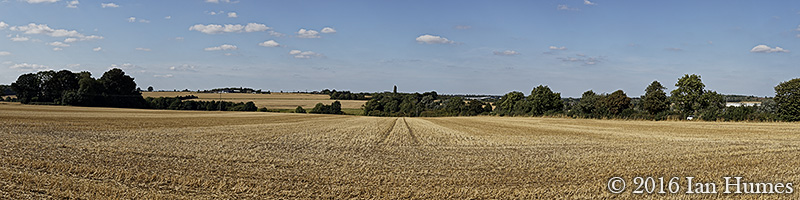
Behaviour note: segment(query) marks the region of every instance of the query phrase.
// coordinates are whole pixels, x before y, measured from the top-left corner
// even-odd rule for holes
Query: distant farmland
[[[318,103],[323,103],[328,105],[335,101],[330,99],[329,95],[317,94],[285,93],[260,94],[238,93],[207,93],[185,92],[142,92],[142,97],[170,97],[192,95],[198,96],[199,98],[189,100],[216,101],[221,100],[235,102],[244,102],[253,101],[258,108],[265,107],[269,109],[277,109],[294,110],[297,106],[301,106],[305,109],[310,110]],[[342,104],[343,111],[350,114],[359,114],[361,107],[367,100],[339,100]]]
[[[612,194],[605,188],[610,177],[619,176],[629,180],[635,176],[695,176],[698,180],[715,181],[724,176],[743,176],[748,180],[774,182],[797,182],[800,178],[800,127],[795,123],[748,123],[594,120],[518,117],[401,118],[250,112],[184,111],[23,105],[16,103],[0,103],[0,199],[59,198],[100,199],[165,199],[248,198],[281,199],[332,198],[336,199],[367,198],[476,199],[635,198],[630,189],[622,194]],[[800,196],[795,194],[749,195],[644,195],[651,198],[763,198],[796,199]]]

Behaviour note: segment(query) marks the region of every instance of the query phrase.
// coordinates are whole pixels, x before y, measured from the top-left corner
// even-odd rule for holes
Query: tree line
[[[194,95],[173,97],[143,98],[132,77],[126,74],[120,69],[115,68],[106,72],[98,79],[93,78],[90,72],[85,71],[77,73],[66,70],[56,72],[51,70],[25,74],[19,76],[16,82],[12,83],[10,87],[16,94],[18,101],[24,104],[37,104],[106,107],[162,109],[185,110],[247,111],[254,111],[258,109],[253,102],[241,103],[222,101],[185,101],[183,100],[198,98]]]
[[[406,93],[386,92],[373,94],[372,98],[363,105],[363,115],[370,116],[392,116],[396,117],[401,116],[413,117],[454,116],[471,116],[491,113],[491,104],[476,100],[465,101],[462,97],[456,97],[442,98],[434,91],[421,94],[417,93],[410,94]]]
[[[800,78],[781,83],[775,87],[776,95],[774,100],[767,99],[763,100],[761,105],[751,106],[725,107],[726,97],[712,90],[706,90],[700,76],[695,74],[687,74],[677,80],[675,90],[670,91],[670,96],[663,90],[667,89],[659,81],[654,81],[644,89],[646,93],[639,98],[632,99],[626,95],[624,91],[618,90],[608,94],[598,94],[591,90],[584,92],[580,99],[562,99],[559,93],[552,92],[547,86],[540,85],[533,89],[530,96],[525,97],[523,93],[515,91],[506,94],[497,101],[494,109],[490,114],[502,116],[565,116],[575,118],[587,118],[608,119],[612,118],[661,120],[668,119],[685,119],[689,118],[714,121],[800,121]],[[748,100],[752,98],[732,96],[736,100]]]

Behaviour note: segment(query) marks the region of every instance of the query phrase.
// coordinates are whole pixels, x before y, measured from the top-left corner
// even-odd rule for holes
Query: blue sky
[[[327,88],[356,91],[387,91],[397,84],[399,91],[412,92],[434,91],[451,94],[502,94],[512,91],[528,92],[537,85],[544,84],[565,96],[577,97],[587,89],[606,94],[622,88],[629,96],[640,96],[651,81],[657,80],[672,90],[677,79],[684,74],[699,73],[708,89],[727,94],[773,96],[776,84],[799,76],[800,1],[615,1],[601,0],[501,1],[316,1],[186,0],[182,1],[118,0],[99,1],[81,0],[2,0],[0,4],[0,84],[10,84],[21,74],[43,70],[91,71],[96,77],[113,67],[122,68],[143,88],[151,85],[158,89],[203,89],[240,86],[275,91],[309,91]]]

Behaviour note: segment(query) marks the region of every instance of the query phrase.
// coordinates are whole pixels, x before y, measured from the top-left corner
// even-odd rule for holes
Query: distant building
[[[760,106],[763,104],[760,102],[726,102],[725,106],[728,107],[733,107],[750,106]]]

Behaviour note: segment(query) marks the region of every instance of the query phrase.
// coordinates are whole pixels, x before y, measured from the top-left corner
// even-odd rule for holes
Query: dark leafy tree
[[[306,113],[306,110],[304,109],[300,106],[299,106],[295,109],[294,113]]]
[[[669,106],[669,102],[665,92],[663,91],[667,88],[663,86],[657,81],[653,81],[645,90],[646,93],[641,97],[642,101],[642,109],[653,115],[668,110]]]
[[[542,115],[546,113],[556,112],[560,111],[563,107],[563,101],[561,100],[560,93],[555,93],[547,86],[539,85],[532,90],[531,94],[528,98],[531,108],[530,113],[535,116]]]
[[[148,92],[151,92],[155,89],[151,86],[149,86],[147,89]]]
[[[681,78],[679,78],[677,83],[674,85],[678,87],[671,92],[673,100],[679,111],[686,115],[690,114],[694,114],[694,112],[701,109],[702,105],[700,101],[701,96],[704,94],[704,89],[705,85],[703,84],[700,76],[694,74],[690,75],[686,74]]]
[[[779,84],[774,88],[776,93],[774,100],[777,105],[777,113],[779,118],[786,121],[800,121],[800,78],[796,78]]]
[[[26,104],[33,101],[37,101],[39,96],[39,92],[41,91],[41,81],[37,75],[32,73],[24,74],[19,76],[16,82],[11,84],[12,89],[17,93],[17,97],[22,104]]]
[[[597,118],[600,116],[596,114],[595,114],[598,101],[598,100],[602,97],[591,90],[590,90],[583,93],[581,98],[579,102],[576,104],[576,108],[577,112],[581,117],[593,118]]]
[[[616,116],[620,114],[625,110],[629,108],[631,104],[631,99],[621,90],[617,90],[602,99],[602,103],[607,110],[610,115]]]

